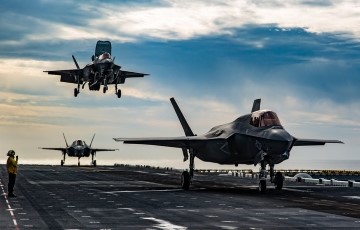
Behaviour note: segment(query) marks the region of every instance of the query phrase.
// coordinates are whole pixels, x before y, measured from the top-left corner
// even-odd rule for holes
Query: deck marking
[[[5,195],[3,196],[8,206],[8,209],[9,211],[14,224],[15,229],[18,230],[19,230],[19,225],[18,227],[17,221],[15,216],[12,208],[8,199],[8,195],[5,193],[4,186],[3,187],[2,183],[0,179],[0,185],[2,192]]]
[[[188,227],[177,225],[175,225],[170,222],[160,219],[159,219],[152,217],[141,217],[141,219],[150,220],[155,222],[158,224],[153,225],[153,227],[161,229],[172,230],[186,230],[187,228]]]

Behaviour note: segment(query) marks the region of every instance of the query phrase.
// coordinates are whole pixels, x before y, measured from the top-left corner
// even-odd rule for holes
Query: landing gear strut
[[[191,148],[190,151],[190,156],[189,173],[188,171],[184,171],[182,174],[181,179],[181,187],[185,190],[189,190],[190,185],[192,181],[194,174],[194,163],[195,155],[193,150]]]
[[[95,153],[92,154],[92,159],[91,163],[95,168],[97,164],[96,165],[96,160],[94,160]]]
[[[266,189],[266,164],[265,160],[261,160],[260,165],[261,165],[259,175],[259,180],[260,178],[259,185],[259,192],[264,193],[265,193]]]
[[[121,90],[117,88],[117,85],[115,85],[115,89],[117,97],[120,98],[121,98]]]
[[[78,166],[80,166],[80,158],[78,158]]]
[[[275,188],[278,190],[281,190],[283,187],[284,177],[281,172],[277,172],[275,175],[274,181],[273,183],[275,184]]]
[[[109,87],[105,86],[103,88],[103,93],[106,93],[108,88]]]
[[[65,159],[66,155],[65,154],[67,153],[63,153],[63,160],[61,160],[61,166],[63,166],[65,162]]]
[[[78,75],[77,78],[77,88],[74,88],[74,97],[78,97],[77,96],[80,92],[80,79]]]
[[[79,90],[76,88],[74,88],[74,97],[77,97],[78,93],[79,95]]]
[[[271,183],[274,183],[275,187],[277,190],[281,190],[283,187],[284,177],[281,172],[276,172],[276,174],[274,174],[274,164],[269,164],[270,168],[269,170],[270,174],[270,179]],[[259,180],[260,178],[259,185],[259,190],[261,193],[265,193],[266,189],[266,173],[267,173],[266,169],[266,165],[267,161],[263,160],[260,161],[261,165],[259,175]]]

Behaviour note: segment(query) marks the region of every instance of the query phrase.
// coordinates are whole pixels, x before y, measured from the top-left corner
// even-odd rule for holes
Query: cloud
[[[93,1],[93,4],[82,4],[78,2],[67,1],[62,4],[44,1],[36,2],[25,10],[21,7],[16,12],[11,5],[4,5],[1,26],[6,34],[18,34],[15,42],[12,37],[5,36],[1,39],[3,44],[12,44],[22,42],[61,40],[101,39],[105,38],[120,42],[129,42],[140,41],[144,39],[179,40],[192,39],[196,37],[214,35],[232,35],[233,31],[250,25],[275,25],[281,28],[305,28],[308,32],[319,33],[331,33],[348,36],[358,39],[360,35],[359,23],[360,17],[357,11],[359,4],[357,0],[339,1],[310,1],[298,0],[286,2],[274,0],[266,1],[251,0],[247,1],[236,0],[222,1],[164,0],[156,3],[133,2],[117,3],[110,3]],[[263,44],[259,42],[254,42],[255,46],[261,48]],[[37,14],[33,14],[44,8],[50,9]],[[69,16],[57,18],[53,15],[65,15]],[[8,27],[8,21],[12,22],[13,27]],[[27,25],[32,24],[31,29]]]
[[[289,2],[279,1],[180,1],[174,0],[155,2],[127,1],[122,3],[97,1],[85,4],[73,1],[57,2],[48,1],[4,3],[1,10],[0,23],[4,36],[0,38],[1,57],[0,84],[1,133],[5,149],[17,147],[29,158],[38,159],[47,153],[37,151],[36,146],[58,146],[63,144],[61,132],[69,133],[69,138],[91,139],[91,134],[96,130],[99,146],[120,148],[120,153],[110,153],[109,161],[148,162],[154,159],[169,159],[168,163],[161,161],[166,166],[172,162],[181,161],[182,155],[181,151],[166,148],[143,146],[129,146],[114,142],[111,137],[181,136],[183,131],[169,101],[169,97],[175,97],[194,132],[201,134],[208,131],[213,126],[233,121],[237,117],[250,111],[253,99],[262,97],[264,107],[276,111],[285,127],[292,134],[299,137],[341,139],[345,141],[346,145],[319,148],[318,158],[338,157],[338,152],[347,152],[346,158],[357,158],[356,151],[359,140],[359,81],[356,74],[359,70],[359,43],[353,39],[359,36],[359,17],[355,12],[358,5],[357,1],[324,1],[298,0]],[[126,70],[150,73],[149,77],[127,80],[126,85],[121,85],[123,96],[120,100],[110,91],[106,94],[85,90],[75,99],[72,94],[74,85],[59,82],[59,77],[47,75],[43,70],[62,69],[73,69],[72,52],[76,55],[81,66],[90,58],[97,39],[110,39],[113,43],[113,52],[117,60]],[[315,151],[299,148],[292,152],[304,158],[310,158]],[[56,159],[61,155],[48,153],[49,158]]]
[[[142,36],[168,40],[178,40],[194,38],[195,37],[220,34],[231,34],[233,29],[241,28],[247,25],[275,25],[285,28],[306,28],[309,32],[320,33],[343,33],[358,38],[360,37],[360,30],[358,26],[360,18],[357,13],[358,1],[333,1],[332,4],[326,4],[330,1],[322,1],[323,4],[311,4],[311,1],[295,1],[287,2],[272,0],[274,1],[205,1],[189,1],[167,0],[163,5],[153,6],[133,6],[129,8],[125,5],[105,5],[99,9],[102,13],[103,17],[99,17],[91,21],[91,25],[96,27],[103,26],[108,29],[112,28],[119,33],[127,34],[138,38]]]

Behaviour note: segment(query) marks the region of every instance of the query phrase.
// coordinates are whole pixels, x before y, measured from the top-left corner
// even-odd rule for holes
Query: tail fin
[[[195,136],[187,122],[181,111],[176,102],[174,98],[170,98],[170,100],[176,113],[181,124],[184,130],[186,136]]]
[[[80,68],[73,54],[72,56],[73,60],[78,70],[79,68],[80,70]]]
[[[90,148],[92,144],[95,136],[95,132],[94,134],[91,141],[90,146]]]
[[[67,148],[68,146],[68,145],[64,132],[63,135],[66,145]]]
[[[251,112],[257,111],[260,110],[261,99],[256,99],[255,101],[254,99],[253,106]]]

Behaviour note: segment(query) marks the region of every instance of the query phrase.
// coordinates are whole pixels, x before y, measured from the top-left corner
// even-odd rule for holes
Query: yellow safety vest
[[[14,159],[15,158],[10,156],[7,160],[7,167],[8,173],[16,174],[17,172],[17,161]]]

